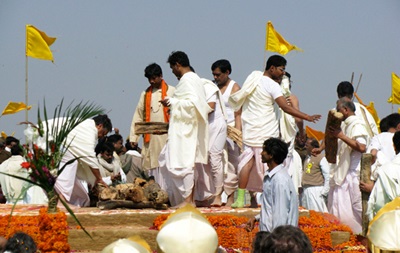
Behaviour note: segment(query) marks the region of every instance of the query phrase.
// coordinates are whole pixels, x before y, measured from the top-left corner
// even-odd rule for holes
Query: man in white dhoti
[[[144,71],[150,85],[141,95],[134,114],[131,126],[129,138],[133,147],[137,147],[141,135],[135,134],[135,124],[141,122],[163,122],[168,123],[170,115],[169,114],[169,107],[163,107],[159,101],[172,96],[175,90],[175,87],[169,85],[164,81],[161,67],[157,63],[152,63],[146,67]],[[143,136],[142,157],[143,158],[142,169],[146,170],[150,176],[154,176],[155,180],[160,186],[161,188],[165,190],[166,186],[165,180],[162,175],[159,169],[158,157],[167,140],[167,135],[145,134]]]
[[[223,190],[224,174],[223,153],[227,137],[227,128],[225,107],[224,106],[219,89],[214,83],[206,79],[202,79],[204,82],[204,87],[206,94],[206,98],[208,105],[214,110],[208,114],[209,140],[209,151],[208,164],[196,163],[195,176],[196,180],[195,187],[195,194],[196,206],[202,205],[203,206],[208,206],[209,200],[213,199],[211,206],[220,207],[222,204],[221,195]]]
[[[195,163],[201,163],[206,164],[208,159],[208,114],[211,110],[206,100],[203,82],[198,75],[191,71],[189,59],[185,52],[177,51],[171,53],[168,59],[172,71],[179,80],[173,97],[162,100],[161,103],[170,108],[170,126],[168,132],[168,140],[159,157],[160,167],[165,167],[168,172],[167,190],[170,200],[172,206],[178,207],[186,205],[187,203],[194,204],[193,200],[194,178],[194,167]]]
[[[240,90],[240,86],[228,76],[232,73],[232,68],[230,62],[224,58],[213,63],[211,68],[215,83],[218,87],[222,95],[222,99],[225,106],[228,125],[241,131],[241,109],[235,112],[229,104],[228,100],[230,95]],[[228,159],[226,166],[225,164],[226,169],[224,176],[224,191],[227,196],[226,206],[231,206],[234,201],[234,193],[237,189],[239,180],[238,177],[238,168],[240,152],[240,148],[231,138],[227,137],[226,142],[225,153]]]
[[[260,157],[264,141],[272,137],[279,137],[279,126],[274,106],[275,101],[281,109],[287,113],[299,118],[314,122],[320,119],[321,115],[308,115],[296,109],[289,105],[283,95],[279,85],[285,72],[286,60],[282,56],[274,55],[267,60],[265,72],[255,71],[248,76],[241,90],[231,95],[229,99],[229,102],[236,112],[242,108],[242,133],[244,150],[239,159],[239,182],[238,197],[232,207],[236,208],[244,206],[244,196],[246,188],[251,191],[262,192],[262,179],[266,169],[262,163]]]
[[[336,164],[330,164],[330,187],[331,187],[328,198],[328,208],[329,212],[339,218],[341,222],[347,225],[352,229],[354,233],[361,233],[362,229],[361,224],[362,218],[361,192],[359,186],[360,164],[362,153],[365,153],[369,139],[365,124],[359,117],[355,116],[355,105],[349,98],[341,98],[337,104],[337,111],[342,112],[344,122],[341,129],[335,129],[331,127],[329,130],[331,134],[339,139],[338,144],[337,160]]]
[[[329,165],[323,153],[316,156],[311,155],[312,148],[319,148],[319,142],[315,139],[311,138],[307,140],[305,145],[307,152],[307,156],[304,163],[303,167],[302,180],[302,195],[301,193],[302,206],[309,210],[314,210],[320,212],[328,212],[326,202],[330,188],[329,185],[330,176],[329,171]]]
[[[396,132],[393,136],[393,144],[396,154],[395,158],[391,161],[383,165],[380,169],[378,173],[378,178],[374,186],[369,199],[368,204],[367,214],[371,220],[382,207],[396,198],[400,196],[400,148],[400,132]]]
[[[66,143],[70,143],[68,149],[65,153],[60,164],[61,169],[65,164],[65,168],[62,173],[58,176],[55,184],[55,188],[60,195],[62,197],[70,204],[78,206],[90,206],[90,200],[88,194],[88,190],[84,182],[94,186],[99,183],[107,187],[107,184],[103,181],[99,170],[99,166],[95,152],[95,148],[98,138],[103,138],[112,128],[112,124],[107,115],[98,115],[92,119],[88,119],[84,121],[77,126],[68,134]],[[49,120],[49,129],[51,129],[51,125],[58,119]],[[66,164],[71,160],[74,159],[79,156],[79,159],[70,164]]]

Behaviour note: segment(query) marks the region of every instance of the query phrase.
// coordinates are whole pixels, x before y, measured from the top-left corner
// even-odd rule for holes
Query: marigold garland
[[[0,236],[4,236],[6,238],[10,238],[15,232],[23,232],[31,236],[37,245],[38,250],[43,253],[62,253],[70,252],[70,247],[68,243],[68,233],[67,217],[64,212],[60,212],[53,214],[47,213],[47,208],[41,208],[38,216],[26,216],[14,215],[10,217],[10,215],[0,216]]]
[[[355,253],[366,252],[366,250],[357,239],[348,226],[339,223],[338,219],[334,216],[326,213],[321,213],[309,210],[310,216],[308,217],[303,216],[299,218],[299,227],[309,238],[312,244],[314,252],[331,253],[339,253],[343,252],[350,253]],[[247,232],[245,226],[248,219],[247,217],[240,217],[232,215],[212,215],[207,217],[212,226],[216,229],[220,245],[226,249],[228,253],[231,252],[238,252],[234,250],[239,250],[244,253],[248,253],[251,252],[253,238],[258,231],[258,224],[252,232]],[[332,247],[331,231],[341,231],[350,232],[350,241]],[[159,230],[164,222],[168,218],[169,214],[162,214],[154,219],[152,228]]]

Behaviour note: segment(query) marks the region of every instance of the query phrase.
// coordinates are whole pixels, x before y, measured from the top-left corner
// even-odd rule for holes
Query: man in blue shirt
[[[288,147],[286,143],[277,138],[270,138],[264,142],[261,157],[263,163],[267,163],[269,169],[266,173],[263,180],[263,193],[262,198],[261,213],[248,221],[247,228],[249,230],[253,230],[255,221],[259,219],[259,230],[272,232],[277,226],[286,225],[298,226],[298,201],[296,191],[292,180],[286,167],[285,169],[282,164],[288,153]]]

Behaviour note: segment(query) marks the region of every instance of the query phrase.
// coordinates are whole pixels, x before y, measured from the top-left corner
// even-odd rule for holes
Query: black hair
[[[106,141],[107,142],[109,142],[113,144],[121,140],[122,141],[123,141],[123,137],[119,134],[112,134],[114,135],[107,136]]]
[[[167,62],[168,63],[171,65],[175,65],[178,63],[183,67],[190,67],[190,62],[188,57],[187,54],[181,51],[173,51],[169,56]]]
[[[311,140],[310,145],[314,148],[319,148],[319,146],[320,146],[318,141],[314,138],[308,138]]]
[[[269,70],[272,66],[278,67],[279,66],[286,66],[287,62],[285,58],[279,55],[274,55],[270,57],[269,58],[267,61],[265,70]]]
[[[263,253],[262,249],[264,246],[264,242],[265,244],[266,239],[270,234],[270,232],[266,231],[260,231],[258,232],[257,232],[254,238],[253,243],[253,248],[252,253]]]
[[[390,128],[395,128],[397,131],[397,127],[400,123],[400,114],[398,113],[393,113],[389,115],[384,118],[387,118],[388,122],[387,121],[388,126],[388,130]]]
[[[286,159],[288,152],[288,145],[280,139],[278,138],[270,138],[265,141],[263,145],[263,150],[265,151],[272,156],[275,163],[278,164],[282,164],[285,159]]]
[[[400,131],[396,131],[394,135],[393,136],[392,141],[393,139],[393,144],[395,148],[396,154],[399,152],[400,152]]]
[[[22,155],[23,153],[23,151],[20,145],[18,144],[11,147],[11,155],[15,156],[16,155]]]
[[[6,145],[7,146],[12,144],[10,143],[16,142],[14,143],[19,144],[19,140],[12,136],[7,136],[5,141]]]
[[[106,142],[104,138],[102,141],[98,141],[100,142],[96,145],[95,149],[96,157],[99,154],[104,152],[107,151],[111,153],[113,153],[115,149],[113,143],[109,142]]]
[[[388,132],[390,127],[389,126],[389,120],[388,116],[380,120],[379,125],[380,131],[383,132]]]
[[[339,83],[337,87],[337,94],[339,99],[343,97],[347,97],[351,99],[352,99],[354,91],[354,87],[353,86],[350,82],[346,81],[343,81]]]
[[[37,251],[37,248],[35,243],[31,236],[25,233],[21,232],[17,232],[10,238],[8,240],[5,247],[4,251],[8,251],[14,253],[33,253]]]
[[[144,76],[149,79],[149,78],[156,77],[161,77],[162,75],[162,71],[161,67],[157,64],[156,63],[152,63],[145,68],[144,72],[145,72]]]
[[[310,241],[306,234],[299,228],[291,225],[283,225],[285,226],[280,226],[274,229],[271,234],[266,237],[264,242],[262,246],[261,252],[278,253],[312,253],[313,249]]]
[[[211,69],[213,71],[217,68],[219,68],[220,69],[222,73],[226,73],[228,70],[230,75],[232,72],[232,70],[231,65],[229,61],[225,59],[220,59],[222,60],[218,60],[212,64]]]
[[[103,126],[103,128],[108,129],[106,130],[111,131],[112,129],[112,123],[111,121],[106,114],[102,115],[98,115],[92,118],[95,122],[96,126],[102,124]]]

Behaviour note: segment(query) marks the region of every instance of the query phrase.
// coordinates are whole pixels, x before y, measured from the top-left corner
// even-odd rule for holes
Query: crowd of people
[[[332,213],[357,233],[361,232],[361,192],[371,192],[368,213],[371,217],[385,204],[400,194],[399,173],[396,154],[400,151],[400,134],[395,132],[400,128],[400,116],[396,112],[380,120],[380,133],[374,119],[365,107],[353,101],[354,88],[350,82],[340,82],[337,88],[338,99],[335,110],[343,115],[343,121],[340,128],[328,127],[328,133],[338,139],[337,162],[333,164],[328,162],[323,152],[325,143],[306,136],[303,121],[315,122],[321,119],[321,115],[310,115],[300,111],[298,98],[291,92],[291,75],[285,71],[287,62],[283,56],[273,55],[267,60],[265,70],[252,72],[241,86],[230,78],[232,67],[227,59],[216,60],[211,66],[213,81],[198,77],[191,65],[187,54],[181,51],[173,51],[167,61],[178,82],[175,87],[164,81],[161,67],[155,63],[148,65],[143,72],[150,85],[140,96],[125,145],[122,137],[106,115],[99,115],[80,124],[68,135],[71,144],[64,156],[61,166],[67,166],[57,179],[55,187],[60,196],[74,206],[90,206],[89,189],[98,185],[105,187],[123,183],[131,183],[138,177],[146,180],[153,179],[168,193],[170,206],[175,209],[189,204],[199,206],[244,208],[246,190],[250,192],[250,207],[261,205],[261,214],[248,222],[251,230],[255,220],[260,220],[260,230],[271,232],[277,227],[283,225],[297,226],[299,204],[310,210]],[[19,140],[10,137],[0,144],[0,171],[8,173],[22,173],[17,166],[22,160]],[[27,185],[1,175],[0,181],[7,203],[13,203]],[[359,182],[361,154],[367,152],[373,155],[372,183]],[[158,129],[143,133],[137,131],[137,124],[144,123],[166,123],[167,129]],[[46,196],[38,197],[37,190],[33,196],[19,199],[20,203],[34,203],[28,201],[46,201]],[[241,139],[228,134],[230,129],[241,131]],[[81,157],[80,161],[69,162],[73,157]],[[138,147],[142,137],[142,148]],[[114,130],[115,134],[107,135]]]

